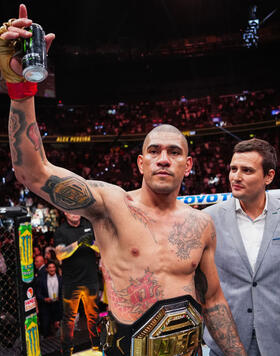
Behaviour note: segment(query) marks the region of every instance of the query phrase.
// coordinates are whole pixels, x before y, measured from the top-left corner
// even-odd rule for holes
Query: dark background
[[[277,86],[279,82],[278,54],[280,41],[280,13],[278,0],[249,1],[245,0],[159,0],[82,0],[73,2],[62,0],[44,2],[31,0],[25,2],[28,8],[29,18],[42,25],[46,33],[53,32],[57,35],[49,54],[50,60],[55,69],[57,99],[69,104],[88,103],[108,103],[120,100],[131,100],[151,98],[170,98],[182,95],[193,97],[238,91],[259,89],[263,87]],[[257,6],[257,17],[261,22],[258,47],[249,49],[243,46],[242,35],[248,24],[249,10],[253,4]],[[3,0],[0,6],[1,21],[17,16],[19,1]]]

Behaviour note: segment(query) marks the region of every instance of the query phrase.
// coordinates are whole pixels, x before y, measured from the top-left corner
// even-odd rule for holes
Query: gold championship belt
[[[117,356],[122,355],[129,356],[194,356],[201,344],[203,326],[202,317],[200,313],[201,307],[190,295],[158,301],[139,318],[133,325],[120,324],[110,312],[106,322],[106,338],[103,343],[103,347],[106,355],[112,355]]]

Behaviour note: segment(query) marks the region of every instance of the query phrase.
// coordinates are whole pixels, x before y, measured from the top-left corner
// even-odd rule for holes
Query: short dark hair
[[[57,271],[57,265],[55,261],[51,260],[49,260],[46,264],[46,268],[50,267],[48,266],[52,264],[55,265]]]
[[[264,175],[265,176],[267,175],[270,169],[276,170],[277,164],[277,156],[275,148],[268,142],[264,140],[256,138],[253,138],[253,139],[241,141],[234,146],[233,153],[239,153],[250,152],[254,151],[260,154],[262,158],[262,164]]]
[[[151,135],[156,132],[162,132],[173,133],[177,134],[183,138],[183,142],[185,142],[187,151],[188,153],[188,144],[187,139],[183,133],[178,129],[174,126],[169,124],[160,124],[151,130],[146,136],[143,143],[142,150],[142,154],[146,146],[148,140]]]

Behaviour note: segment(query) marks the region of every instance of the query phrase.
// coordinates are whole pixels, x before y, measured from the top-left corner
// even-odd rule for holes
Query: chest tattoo
[[[192,250],[197,249],[202,247],[201,239],[201,235],[204,230],[208,224],[207,218],[199,217],[199,218],[194,214],[190,213],[188,217],[182,222],[175,222],[170,233],[169,232],[168,241],[176,247],[176,254],[178,258],[182,260],[186,260],[190,258],[190,254]]]
[[[154,241],[154,242],[158,243],[157,242],[155,235],[151,229],[151,224],[157,223],[155,222],[157,221],[153,219],[147,214],[142,210],[140,208],[136,207],[131,204],[126,200],[125,201],[125,202],[131,214],[134,218],[135,219],[140,222],[148,229],[152,236]]]

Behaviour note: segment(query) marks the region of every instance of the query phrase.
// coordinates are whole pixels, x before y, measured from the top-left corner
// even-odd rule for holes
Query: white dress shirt
[[[240,231],[245,249],[247,253],[248,258],[253,271],[255,270],[255,266],[257,258],[261,244],[264,230],[265,222],[267,211],[267,202],[268,198],[266,192],[266,201],[264,209],[262,213],[257,218],[253,220],[246,214],[242,208],[238,199],[235,199],[236,203],[236,214],[238,226]]]
[[[59,287],[58,284],[58,279],[56,274],[53,276],[52,277],[49,273],[47,276],[47,282],[49,298],[53,299],[53,300],[58,298]]]

